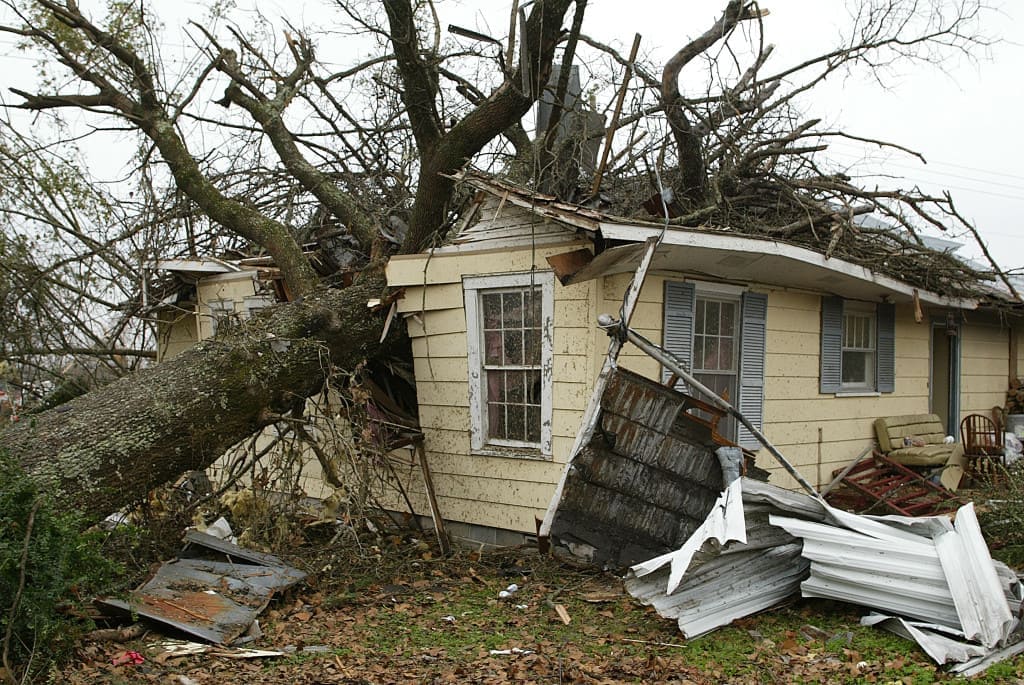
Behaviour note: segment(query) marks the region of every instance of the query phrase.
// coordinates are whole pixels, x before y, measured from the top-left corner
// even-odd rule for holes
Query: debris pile
[[[991,559],[970,503],[959,509],[953,522],[947,517],[862,516],[838,510],[813,498],[747,479],[737,479],[727,488],[702,526],[679,550],[633,566],[625,586],[631,595],[677,622],[685,636],[694,637],[771,606],[793,595],[841,600],[880,611],[864,619],[865,624],[883,627],[914,640],[938,663],[964,662],[957,671],[971,671],[994,656],[1004,658],[1024,650],[1017,613],[1024,599],[1024,591],[1016,575],[1004,565]]]

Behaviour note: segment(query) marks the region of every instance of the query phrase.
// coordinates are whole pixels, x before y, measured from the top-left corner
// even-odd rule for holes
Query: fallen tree
[[[205,245],[228,244],[272,256],[294,301],[157,367],[33,416],[0,433],[0,445],[64,505],[85,510],[92,521],[186,470],[206,466],[230,445],[277,420],[322,387],[332,367],[348,369],[386,353],[379,341],[383,319],[368,313],[367,300],[383,295],[382,265],[391,252],[416,252],[443,241],[459,203],[450,175],[485,155],[540,186],[562,188],[572,184],[548,177],[565,169],[555,136],[559,115],[532,142],[521,121],[548,83],[558,44],[565,43],[561,73],[565,75],[583,44],[627,63],[616,51],[582,34],[584,0],[536,0],[525,13],[514,2],[510,34],[503,41],[461,28],[473,44],[444,43],[433,3],[382,0],[382,13],[337,6],[354,29],[380,38],[380,53],[342,71],[328,71],[317,59],[312,41],[290,27],[278,52],[265,50],[238,27],[228,25],[229,48],[211,20],[192,24],[194,69],[167,83],[154,20],[143,3],[118,3],[94,21],[71,0],[3,0],[13,20],[0,28],[61,65],[64,90],[16,91],[18,108],[40,116],[71,112],[132,135],[140,147],[138,175],[147,178],[147,194],[183,198],[179,213],[164,214],[167,233],[181,230],[174,218],[188,217],[187,254],[195,255],[196,230],[206,231]],[[933,47],[970,50],[978,4],[970,0],[935,0],[919,34],[910,37],[919,3],[889,0],[883,12],[867,12],[854,41],[818,59],[762,77],[771,49],[753,32],[754,63],[725,84],[713,58],[705,92],[693,97],[680,92],[688,63],[736,35],[737,24],[761,20],[757,3],[731,0],[716,25],[681,48],[656,79],[639,66],[633,113],[612,124],[626,133],[646,116],[662,123],[662,135],[645,138],[633,129],[610,174],[625,188],[643,184],[638,196],[625,198],[635,206],[656,190],[660,199],[653,213],[681,226],[715,222],[769,233],[781,240],[812,240],[831,255],[863,252],[853,238],[870,231],[854,221],[869,208],[891,218],[910,233],[896,242],[901,251],[922,248],[909,215],[940,224],[953,205],[912,191],[863,191],[841,175],[824,172],[814,157],[830,134],[793,110],[793,99],[846,63],[874,65],[870,56],[924,58]],[[323,284],[301,248],[305,239],[343,239],[350,257],[339,289]],[[218,120],[195,103],[215,90],[224,116]],[[939,287],[956,290],[982,275],[961,272]],[[213,125],[224,139],[204,146],[199,126]],[[658,184],[636,173],[638,160],[651,160]],[[554,102],[563,103],[567,78],[556,81]],[[885,32],[891,16],[913,15]],[[470,78],[462,67],[468,59],[479,69]],[[570,30],[562,29],[570,6],[575,10]]]

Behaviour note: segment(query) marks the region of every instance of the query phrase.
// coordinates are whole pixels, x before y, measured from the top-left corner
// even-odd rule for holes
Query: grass
[[[256,647],[288,650],[289,656],[254,663],[200,656],[155,662],[145,639],[131,645],[83,646],[81,657],[54,680],[71,683],[164,682],[181,674],[202,685],[232,683],[578,682],[773,683],[933,683],[953,680],[912,643],[877,629],[859,626],[861,610],[842,603],[807,599],[748,618],[697,639],[684,640],[676,625],[625,595],[616,577],[570,568],[526,548],[481,555],[462,553],[451,559],[426,558],[414,543],[397,537],[376,554],[311,547],[297,552],[290,559],[314,572],[308,586],[276,601],[260,619],[265,634]],[[992,667],[977,683],[1024,682],[1024,660],[1019,659]],[[147,655],[148,661],[131,672],[109,667],[109,655],[129,647]],[[515,581],[521,588],[508,600],[498,599],[498,593]],[[493,656],[489,650],[528,649],[528,654]],[[553,607],[562,604],[572,621],[564,625]]]

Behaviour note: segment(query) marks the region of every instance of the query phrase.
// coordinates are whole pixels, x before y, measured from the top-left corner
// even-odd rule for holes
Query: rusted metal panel
[[[573,461],[551,529],[552,539],[583,553],[598,564],[620,567],[667,552],[683,543],[702,522],[723,488],[721,466],[711,443],[698,442],[685,430],[688,422],[680,417],[686,397],[656,382],[623,369],[614,370],[601,397],[601,416],[592,436]]]
[[[276,591],[289,587],[305,578],[304,572],[286,565],[276,557],[246,549],[202,533],[191,531],[186,535],[187,544],[183,554],[194,557],[176,559],[162,565],[150,580],[131,593],[127,601],[110,598],[98,600],[100,606],[128,612],[169,626],[212,643],[228,644],[243,634],[266,606]],[[226,561],[196,557],[212,555],[223,557]]]

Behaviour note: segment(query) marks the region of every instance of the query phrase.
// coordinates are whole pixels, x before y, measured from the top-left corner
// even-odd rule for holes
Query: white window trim
[[[529,458],[552,458],[553,359],[554,279],[551,271],[463,277],[463,283],[466,318],[471,446],[472,454]],[[510,441],[485,441],[484,415],[486,408],[482,358],[482,317],[480,309],[480,291],[493,289],[526,287],[531,285],[540,286],[542,297],[541,345],[541,435],[539,445],[530,443],[514,444]]]

